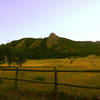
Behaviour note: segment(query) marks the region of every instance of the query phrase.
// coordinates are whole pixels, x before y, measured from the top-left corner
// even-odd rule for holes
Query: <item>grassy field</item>
[[[17,92],[14,88],[14,81],[0,80],[0,97],[3,98],[7,97],[8,99],[9,100],[48,100],[53,100],[54,85],[48,85],[38,84],[23,82],[18,82],[18,90]],[[78,70],[96,70],[94,69],[100,70],[100,58],[95,56],[88,56],[90,57],[81,58],[73,59],[75,58],[67,59],[56,59],[38,60],[29,60],[23,64],[22,68],[29,69],[54,69],[55,67],[58,69],[68,69],[73,70],[71,69]],[[67,73],[60,72],[62,73],[58,73],[58,82],[63,83],[78,85],[93,86],[100,87],[100,73],[71,73],[65,72]],[[90,100],[100,100],[100,90],[90,89],[84,89],[61,86],[58,86],[58,100],[85,100],[83,99]],[[41,81],[54,82],[54,74],[50,72],[51,73],[35,72],[19,72],[19,79],[24,79]],[[5,77],[14,78],[15,76],[15,72],[4,71],[0,71],[0,77]],[[3,64],[2,66],[7,66],[7,64]],[[12,67],[15,66],[14,63]]]

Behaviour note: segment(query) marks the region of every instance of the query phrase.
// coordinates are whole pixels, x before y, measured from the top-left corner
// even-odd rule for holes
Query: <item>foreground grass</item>
[[[0,80],[0,84],[1,96],[3,95],[8,97],[8,100],[53,100],[54,96],[54,86],[52,85],[48,85],[38,84],[23,82],[18,82],[18,91],[15,91],[14,88],[14,81],[10,81]],[[96,69],[100,69],[100,64],[99,57],[95,57],[91,56],[91,57],[82,58],[74,59],[56,59],[38,60],[29,60],[21,67],[27,69],[54,69],[55,65],[57,69],[68,69],[72,70],[72,69],[76,70],[78,69],[83,70]],[[66,100],[67,97],[67,100],[99,100],[100,96],[100,90],[90,89],[84,89],[61,86],[58,86],[58,100]],[[58,73],[58,82],[63,83],[78,85],[93,86],[100,87],[100,75],[99,73],[95,74],[97,73]],[[19,72],[19,76],[17,76],[21,79],[35,80],[40,81],[54,82],[54,75],[53,73],[33,72]],[[0,71],[0,77],[7,77],[14,78],[15,76],[15,72],[4,71]],[[2,65],[5,66],[7,66],[7,64]],[[7,92],[9,91],[10,93]],[[13,98],[15,99],[12,99]]]
[[[47,85],[34,84],[30,83],[26,84],[28,83],[19,83],[19,87],[17,91],[13,88],[15,87],[11,87],[4,89],[2,88],[0,91],[0,100],[54,100],[54,89],[53,91],[54,87],[53,86]],[[99,96],[95,95],[93,91],[89,91],[85,92],[87,91],[83,89],[83,90],[71,88],[65,87],[58,87],[58,93],[57,100],[99,100]],[[98,92],[97,90],[96,94]]]

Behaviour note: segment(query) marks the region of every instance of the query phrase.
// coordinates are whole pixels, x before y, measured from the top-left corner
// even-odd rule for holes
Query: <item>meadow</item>
[[[18,82],[18,88],[17,92],[14,85],[15,81],[4,80],[0,80],[0,100],[6,100],[5,97],[8,100],[53,100],[54,96],[54,85],[37,84],[33,83],[23,82]],[[35,69],[46,70],[46,69],[50,70],[55,68],[55,67],[60,70],[100,70],[100,57],[94,56],[92,54],[92,56],[81,58],[74,58],[74,57],[70,59],[51,59],[33,60],[29,60],[23,64],[24,65],[20,68],[27,69]],[[62,83],[78,85],[82,85],[94,87],[100,87],[100,73],[77,73],[62,72],[58,73],[58,82]],[[100,100],[100,90],[92,89],[78,88],[62,86],[58,86],[58,100],[85,100],[83,99],[90,100]],[[48,82],[54,82],[54,73],[50,72],[49,73],[47,72],[19,72],[18,77],[20,79],[24,79],[41,81]],[[0,77],[4,77],[13,78],[15,77],[15,72],[11,71],[0,71]],[[4,66],[8,66],[6,63],[1,65],[2,67]],[[15,63],[14,65],[13,63],[11,68],[15,67]]]

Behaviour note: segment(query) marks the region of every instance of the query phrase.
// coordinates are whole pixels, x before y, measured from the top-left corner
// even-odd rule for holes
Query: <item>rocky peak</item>
[[[50,33],[49,38],[57,38],[58,37],[55,33],[51,32],[53,33]]]
[[[57,45],[59,37],[54,33],[51,33],[48,38],[47,41],[47,47],[50,48],[51,48],[55,45]]]

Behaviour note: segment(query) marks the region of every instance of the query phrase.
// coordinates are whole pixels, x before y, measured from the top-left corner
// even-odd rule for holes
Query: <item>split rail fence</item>
[[[0,70],[5,71],[15,71],[16,73],[16,77],[14,78],[4,78],[0,77],[0,79],[5,80],[15,80],[15,88],[17,91],[18,87],[18,81],[31,82],[41,84],[50,84],[54,85],[54,90],[55,100],[57,100],[57,97],[58,85],[66,86],[71,87],[80,88],[95,89],[100,89],[100,87],[95,87],[85,86],[70,84],[62,83],[58,83],[58,75],[57,74],[61,72],[64,72],[62,73],[67,72],[73,73],[71,72],[78,73],[100,73],[100,70],[57,70],[55,67],[54,70],[34,70],[26,69],[14,68],[16,69],[8,68],[10,69],[6,68],[0,68]],[[47,73],[52,72],[54,73],[54,82],[49,82],[37,81],[31,80],[19,79],[18,76],[19,71],[32,72],[49,72]]]

